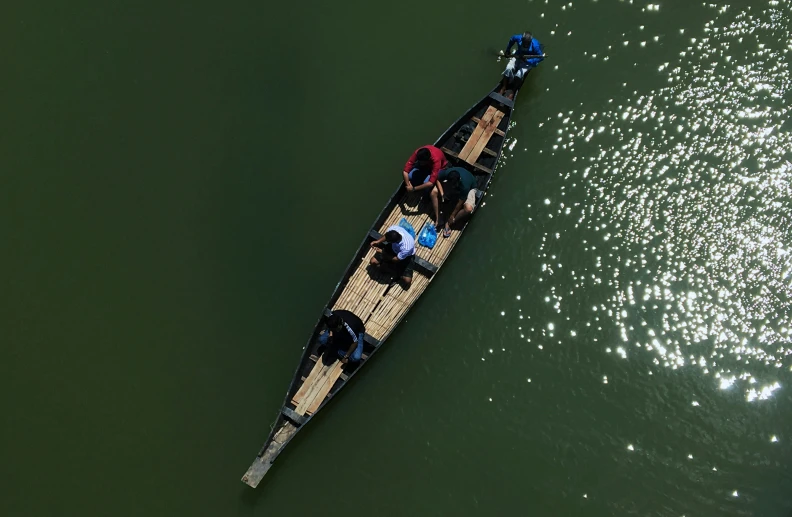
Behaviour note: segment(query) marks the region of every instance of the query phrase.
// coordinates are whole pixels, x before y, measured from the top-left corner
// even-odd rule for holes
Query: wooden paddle
[[[525,55],[521,56],[511,55],[506,55],[503,50],[499,50],[497,55],[499,56],[497,57],[518,57],[522,59],[540,58],[544,58],[548,56],[546,54],[538,55]]]

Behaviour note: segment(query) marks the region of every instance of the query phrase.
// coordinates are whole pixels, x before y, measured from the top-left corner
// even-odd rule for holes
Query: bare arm
[[[430,189],[434,187],[435,183],[431,182],[424,183],[417,187],[414,187],[414,190],[417,191],[424,190],[428,188]]]
[[[409,179],[409,176],[407,171],[403,171],[403,176],[406,187],[408,192],[412,192],[414,189]]]

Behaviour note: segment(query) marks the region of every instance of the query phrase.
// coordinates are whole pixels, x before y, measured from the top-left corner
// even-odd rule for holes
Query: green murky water
[[[294,5],[74,3],[6,6],[0,19],[3,106],[0,127],[0,259],[2,515],[402,515],[788,515],[792,431],[790,277],[790,2],[782,1],[703,4],[590,0],[561,3],[536,1],[498,7],[480,2],[323,3]],[[507,153],[483,207],[439,277],[375,360],[285,452],[257,491],[238,481],[267,435],[310,329],[360,240],[398,181],[400,167],[413,148],[431,141],[496,82],[502,66],[490,54],[527,27],[551,56],[530,77],[518,100]]]

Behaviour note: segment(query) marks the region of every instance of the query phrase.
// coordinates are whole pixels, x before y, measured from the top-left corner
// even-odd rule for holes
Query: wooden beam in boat
[[[496,128],[494,131],[494,133],[500,136],[505,137],[505,132],[501,130]],[[477,117],[471,117],[471,120],[477,123],[477,124],[481,122],[481,121],[482,120]]]
[[[476,162],[476,160],[470,160],[469,155],[480,139],[486,128],[490,126],[493,117],[497,109],[491,106],[487,108],[487,109],[463,148],[458,155],[459,158],[467,162],[472,164]]]
[[[477,163],[473,163],[472,166],[477,169],[483,172],[488,174],[492,174],[493,170],[486,167]],[[452,157],[459,158],[458,154],[445,147],[442,148],[444,153]]]
[[[430,277],[436,273],[438,269],[438,267],[431,263],[419,257],[415,256],[413,260],[415,269],[423,274],[428,277]]]
[[[293,410],[289,408],[284,406],[281,411],[283,415],[297,425],[302,425],[307,419],[306,417],[297,413]]]
[[[493,110],[494,112],[484,127],[480,124],[477,128],[477,131],[480,127],[482,130],[478,139],[465,160],[471,164],[475,164],[478,160],[482,152],[490,140],[495,130],[503,118],[505,113],[491,106],[487,111]]]
[[[511,100],[493,91],[488,97],[510,108],[514,108],[514,102]]]

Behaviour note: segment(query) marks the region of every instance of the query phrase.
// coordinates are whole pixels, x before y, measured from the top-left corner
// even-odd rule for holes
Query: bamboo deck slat
[[[363,284],[356,289],[345,290],[345,296],[337,301],[333,306],[333,310],[345,309],[357,315],[365,322],[366,318],[380,301],[385,291],[388,287],[389,283],[383,283],[388,281],[384,278],[379,281],[371,280],[367,283]]]
[[[372,322],[375,325],[369,330],[369,334],[378,339],[381,339],[394,328],[419,296],[423,293],[430,282],[430,279],[420,274],[414,274],[413,282],[408,290],[404,290],[399,286],[388,292],[384,298],[384,302],[380,304],[372,314],[367,324],[367,330]],[[371,333],[376,331],[376,335]]]
[[[375,252],[373,249],[366,253],[354,274],[351,277],[347,285],[333,306],[333,310],[343,309],[352,312],[365,321],[365,317],[373,310],[388,286],[387,279],[382,273],[375,272],[373,279],[368,269],[369,261]]]
[[[462,232],[457,230],[453,230],[449,238],[438,237],[438,241],[432,250],[421,247],[418,252],[418,256],[434,264],[439,267],[443,264],[460,237]]]
[[[385,335],[387,329],[383,327],[376,321],[369,320],[366,324],[366,329],[367,333],[376,339],[381,339],[381,336]]]

